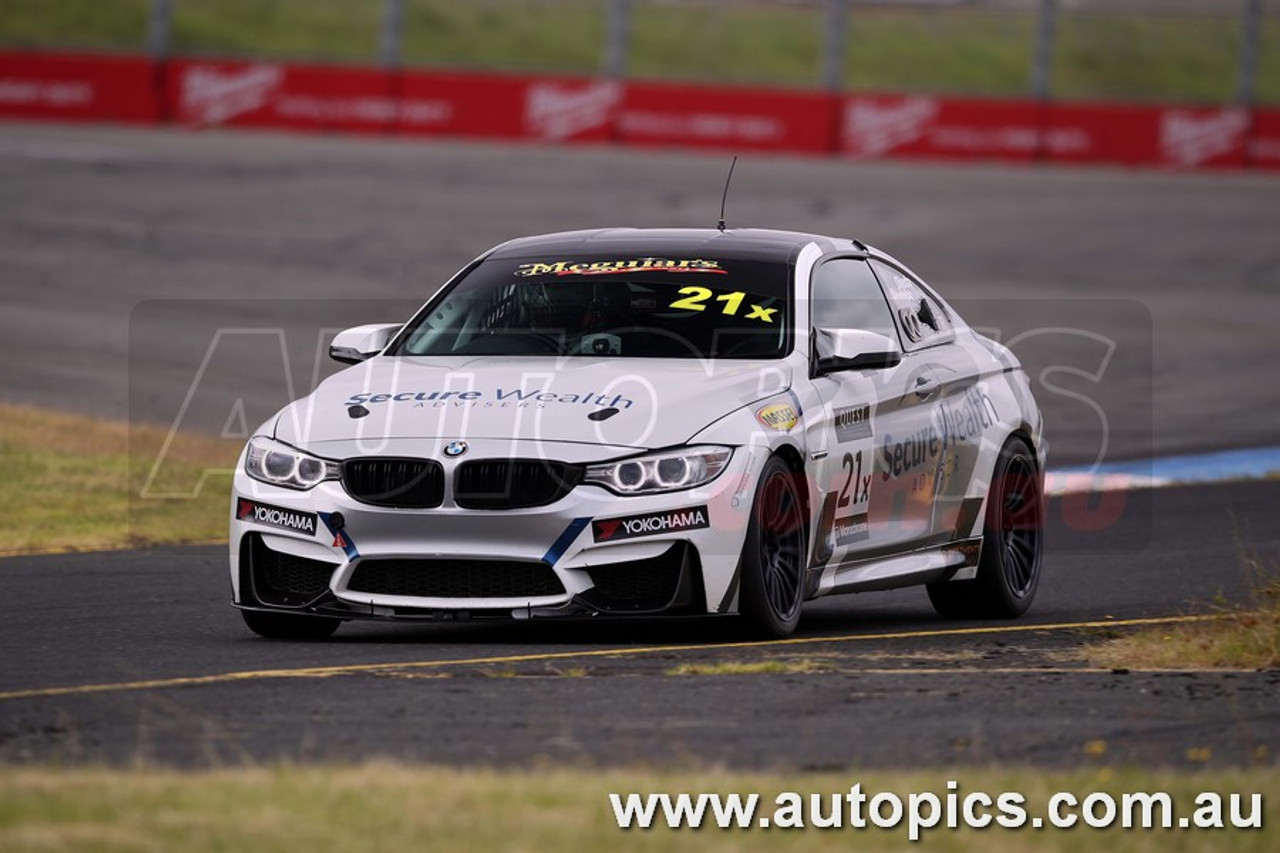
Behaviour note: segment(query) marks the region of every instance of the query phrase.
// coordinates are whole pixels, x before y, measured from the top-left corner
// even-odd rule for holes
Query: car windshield
[[[786,354],[790,338],[790,269],[787,263],[671,255],[656,256],[492,258],[481,262],[418,314],[392,355],[455,355],[576,356],[638,358],[778,358]]]

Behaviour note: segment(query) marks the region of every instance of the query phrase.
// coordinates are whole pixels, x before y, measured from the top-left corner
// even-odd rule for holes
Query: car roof
[[[622,255],[632,253],[697,256],[787,262],[806,245],[816,243],[824,254],[842,248],[834,238],[799,232],[755,228],[718,230],[714,228],[699,229],[659,228],[602,228],[523,237],[501,244],[488,254],[488,258],[501,259],[562,254],[576,256],[585,254]]]

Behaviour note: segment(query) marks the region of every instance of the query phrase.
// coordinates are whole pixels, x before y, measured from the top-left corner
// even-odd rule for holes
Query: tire
[[[802,606],[806,536],[798,476],[776,455],[766,463],[759,479],[739,566],[741,589],[740,611],[753,634],[774,638],[786,637],[795,631],[800,619]]]
[[[271,639],[307,640],[321,640],[332,636],[341,623],[340,619],[321,616],[242,610],[241,613],[246,624],[252,631],[263,637]]]
[[[1041,475],[1034,453],[1023,439],[1015,436],[1005,444],[996,463],[988,496],[982,547],[977,574],[973,580],[930,584],[927,588],[930,600],[938,614],[948,619],[1015,618],[1025,613],[1032,603],[1040,581],[1044,520],[1044,499]]]

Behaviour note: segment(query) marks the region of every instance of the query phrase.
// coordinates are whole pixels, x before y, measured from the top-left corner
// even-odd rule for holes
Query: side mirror
[[[896,366],[901,362],[902,354],[896,342],[881,334],[861,329],[815,329],[817,368],[820,374],[852,369],[883,369]]]
[[[385,348],[397,331],[401,328],[401,324],[370,324],[347,329],[336,335],[329,348],[330,359],[347,364],[358,364],[379,353]]]

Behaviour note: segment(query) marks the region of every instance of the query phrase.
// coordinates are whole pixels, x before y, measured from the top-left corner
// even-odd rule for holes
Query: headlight
[[[260,436],[250,439],[244,463],[245,471],[250,477],[269,484],[302,490],[309,489],[325,480],[338,479],[340,472],[338,463],[320,459],[277,441]]]
[[[601,485],[613,492],[624,495],[641,494],[681,490],[704,484],[716,478],[725,468],[732,454],[732,449],[716,447],[693,447],[666,451],[604,464],[588,466],[583,483]]]

